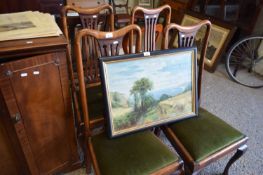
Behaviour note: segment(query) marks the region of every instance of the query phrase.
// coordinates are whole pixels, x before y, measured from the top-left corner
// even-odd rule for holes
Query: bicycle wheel
[[[227,54],[226,63],[225,62],[227,72],[231,79],[236,82],[248,87],[259,88],[259,87],[263,87],[263,36],[249,36],[236,42],[230,49]]]

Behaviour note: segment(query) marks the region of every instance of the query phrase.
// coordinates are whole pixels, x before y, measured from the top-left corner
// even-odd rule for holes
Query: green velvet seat
[[[152,132],[148,131],[137,133],[130,135],[114,139],[109,139],[105,133],[95,136],[91,138],[98,165],[102,175],[147,175],[178,161],[178,157],[161,142]]]
[[[188,119],[178,122],[176,122],[168,126],[173,130],[173,131],[177,137],[187,150],[194,159],[194,161],[198,162],[224,148],[241,139],[246,137],[246,136],[222,120],[205,110],[199,107],[199,112],[198,117]]]
[[[162,130],[184,161],[184,167],[187,174],[197,175],[202,169],[226,155],[235,151],[237,152],[230,158],[225,167],[223,173],[224,175],[228,175],[231,165],[245,153],[247,149],[247,145],[246,145],[248,138],[243,134],[225,122],[214,115],[199,107],[198,116],[173,123],[162,127]],[[207,50],[209,43],[209,36],[211,31],[212,25],[209,20],[204,19],[197,23],[185,26],[172,23],[166,26],[164,30],[164,38],[163,49],[170,49],[169,41],[176,39],[178,47],[189,47],[198,46],[197,53],[199,56],[197,74],[197,98],[198,102],[196,105],[200,104],[202,85],[203,70],[205,67],[209,71],[213,72],[215,69],[215,63],[213,66],[207,63],[207,59],[206,57],[209,51]],[[198,34],[202,29],[202,37]],[[173,35],[171,35],[171,31],[175,31]],[[200,39],[202,42],[198,43]]]

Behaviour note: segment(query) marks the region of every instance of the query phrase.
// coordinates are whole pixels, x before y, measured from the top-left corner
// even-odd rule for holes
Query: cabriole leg
[[[228,162],[224,170],[223,175],[228,175],[228,172],[231,165],[237,160],[245,153],[247,149],[247,145],[244,145],[238,148],[236,153],[235,153],[233,157],[231,157],[231,158]]]

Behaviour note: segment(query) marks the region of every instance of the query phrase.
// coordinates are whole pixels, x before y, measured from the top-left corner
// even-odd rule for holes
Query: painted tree
[[[134,111],[138,111],[139,107],[139,95],[137,91],[138,90],[135,90],[134,88],[130,90],[130,94],[133,95],[134,99]]]
[[[153,88],[153,83],[147,78],[142,78],[134,82],[132,89],[130,91],[131,94],[134,95],[135,106],[134,108],[138,110],[139,110],[140,113],[143,113],[147,111],[146,103],[147,93],[149,91]],[[139,96],[139,100],[138,98]],[[139,103],[140,101],[140,105]]]

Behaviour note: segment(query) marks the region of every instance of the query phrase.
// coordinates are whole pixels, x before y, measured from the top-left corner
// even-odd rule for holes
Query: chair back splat
[[[144,19],[144,30],[143,28],[144,34],[144,51],[154,51],[156,48],[156,31],[161,29],[162,30],[162,27],[157,27],[157,26],[162,24],[157,24],[160,13],[165,12],[165,26],[169,24],[170,24],[171,14],[171,7],[168,5],[164,5],[160,7],[153,9],[148,9],[138,6],[135,7],[132,12],[132,19],[131,23],[134,24],[136,20],[136,18],[139,14],[143,13]],[[157,35],[160,35],[158,34],[163,32],[161,31],[161,32],[160,31]]]
[[[201,92],[201,88],[202,76],[204,65],[205,55],[207,48],[209,35],[211,30],[211,22],[207,20],[204,20],[199,23],[195,25],[191,26],[182,26],[173,23],[168,25],[164,30],[164,37],[162,46],[164,50],[169,48],[169,37],[171,33],[169,32],[172,30],[176,30],[178,39],[177,42],[178,47],[191,47],[194,45],[197,32],[204,26],[206,26],[205,33],[205,35],[201,42],[202,44],[200,54],[198,72],[198,100],[200,101]]]
[[[113,31],[114,31],[114,17],[113,10],[112,6],[111,6],[107,4],[103,4],[99,6],[94,8],[82,8],[69,5],[63,7],[61,15],[62,15],[63,31],[64,34],[67,40],[68,39],[69,40],[68,21],[68,15],[67,17],[68,12],[72,11],[78,13],[81,20],[82,28],[86,28],[98,30],[98,25],[100,21],[100,16],[102,11],[108,11],[109,17],[109,21],[105,20],[102,21],[102,23],[109,23],[110,30]]]

